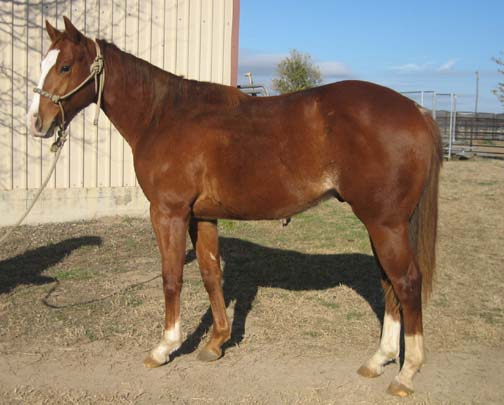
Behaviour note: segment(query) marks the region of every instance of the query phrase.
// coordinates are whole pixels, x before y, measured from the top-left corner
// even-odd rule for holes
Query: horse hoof
[[[161,363],[157,361],[153,358],[151,354],[149,354],[144,360],[144,366],[147,368],[156,368],[161,366],[166,363]]]
[[[358,374],[364,377],[369,378],[374,378],[378,377],[382,375],[382,372],[377,372],[363,365],[357,371]]]
[[[393,381],[389,386],[387,390],[387,393],[394,396],[402,397],[406,397],[414,393],[413,389],[411,389],[402,384],[395,381]]]
[[[197,358],[201,361],[206,362],[211,362],[217,360],[221,357],[221,353],[215,353],[213,350],[204,348],[199,353]]]

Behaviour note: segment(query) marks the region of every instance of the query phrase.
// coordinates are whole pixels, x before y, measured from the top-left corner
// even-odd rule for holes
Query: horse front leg
[[[206,345],[199,353],[198,359],[204,361],[214,361],[221,357],[222,353],[222,345],[229,339],[231,334],[230,327],[226,312],[226,307],[223,294],[218,237],[217,222],[192,219],[190,223],[189,231],[191,239],[195,249],[202,278],[210,300],[213,322],[213,328],[211,337]]]
[[[180,295],[182,284],[182,275],[185,258],[186,236],[189,219],[189,208],[180,208],[172,209],[151,204],[150,213],[153,227],[161,254],[162,264],[162,277],[165,302],[165,322],[163,334],[159,343],[149,354],[144,361],[144,365],[149,368],[158,367],[168,362],[170,354],[180,347],[182,340],[180,321]]]

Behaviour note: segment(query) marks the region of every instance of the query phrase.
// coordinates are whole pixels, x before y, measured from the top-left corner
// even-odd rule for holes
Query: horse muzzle
[[[32,136],[42,138],[48,138],[52,136],[57,125],[56,120],[56,116],[51,120],[49,125],[44,125],[42,119],[38,113],[29,114],[27,118],[29,131]]]

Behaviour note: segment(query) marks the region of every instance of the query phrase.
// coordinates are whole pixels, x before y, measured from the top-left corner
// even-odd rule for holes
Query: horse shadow
[[[0,261],[0,294],[8,293],[21,284],[28,284],[39,285],[51,283],[57,281],[55,278],[42,275],[42,273],[47,269],[57,264],[75,250],[85,246],[100,246],[102,243],[102,238],[95,236],[85,236],[81,237],[67,239],[56,243],[30,250],[10,258]]]
[[[384,310],[383,292],[380,283],[380,274],[373,256],[355,253],[347,254],[309,254],[263,246],[247,241],[234,238],[220,237],[220,252],[224,261],[223,274],[223,290],[226,307],[235,300],[231,339],[223,346],[223,350],[239,344],[244,338],[246,320],[260,287],[269,287],[295,291],[324,290],[341,285],[345,285],[351,288],[367,301],[381,323],[383,318]],[[172,360],[180,355],[191,353],[197,348],[205,334],[211,329],[212,317],[210,307],[201,319],[199,325],[186,339],[178,350],[171,355]],[[190,262],[196,258],[192,249],[188,254],[186,262]]]

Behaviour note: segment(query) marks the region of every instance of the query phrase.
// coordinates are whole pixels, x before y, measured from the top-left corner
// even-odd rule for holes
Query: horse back
[[[329,196],[337,196],[348,201],[362,197],[363,193],[377,192],[385,177],[397,177],[396,182],[418,167],[414,162],[425,158],[421,145],[426,142],[427,136],[422,113],[414,103],[389,89],[366,82],[346,81],[287,95],[265,98],[257,98],[230,93],[227,103],[197,103],[178,115],[155,148],[159,157],[148,159],[152,162],[157,161],[177,176],[160,173],[156,189],[171,189],[172,193],[193,199],[193,211],[196,216],[207,218],[268,219],[285,217],[304,210]]]

